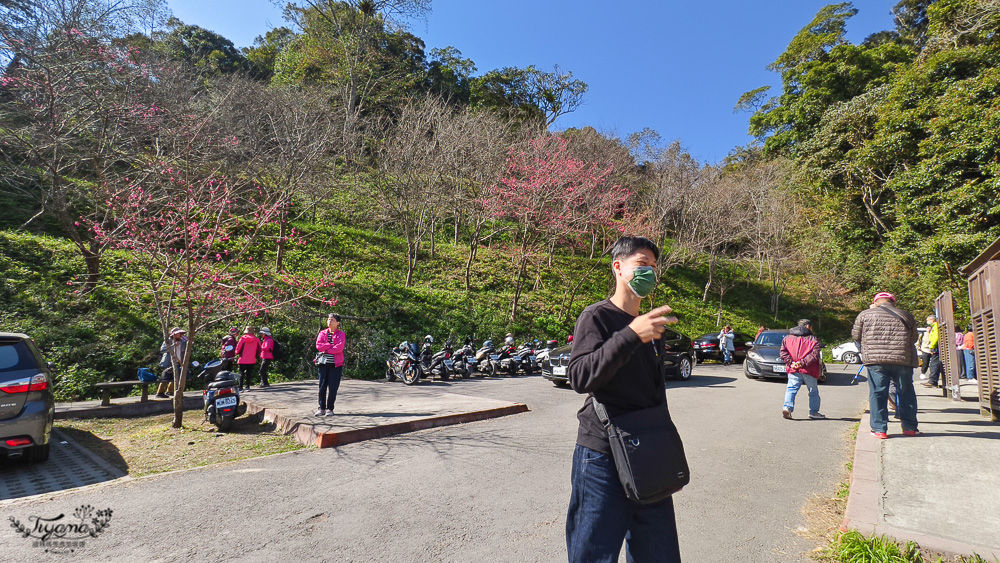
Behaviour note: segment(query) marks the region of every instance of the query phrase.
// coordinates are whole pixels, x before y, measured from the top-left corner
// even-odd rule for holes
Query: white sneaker
[[[334,415],[334,411],[331,409],[329,409],[325,411],[325,416],[327,416],[329,417]]]
[[[929,377],[925,374],[921,374],[919,378],[921,380],[925,380]]]
[[[315,416],[320,417],[325,416],[325,412],[323,409],[319,409],[315,412]]]

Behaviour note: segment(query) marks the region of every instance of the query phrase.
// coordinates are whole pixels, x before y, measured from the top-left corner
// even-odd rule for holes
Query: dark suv
[[[691,377],[695,352],[690,338],[670,329],[666,329],[663,335],[664,354],[662,356],[664,375],[685,381]],[[550,351],[549,360],[542,362],[541,370],[543,377],[551,381],[557,386],[568,386],[567,372],[569,363],[570,352],[572,343]]]
[[[30,463],[47,461],[49,454],[49,444],[54,415],[53,379],[49,364],[44,362],[37,347],[29,337],[23,334],[0,332],[0,454],[10,458],[24,457]]]

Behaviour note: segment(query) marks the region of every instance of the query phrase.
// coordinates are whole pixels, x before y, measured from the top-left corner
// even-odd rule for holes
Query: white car
[[[842,361],[848,364],[859,364],[863,362],[860,356],[858,344],[854,341],[849,341],[839,345],[832,349],[832,356],[834,361]],[[924,327],[917,327],[921,338],[928,329]],[[920,348],[915,345],[915,347]]]
[[[848,341],[837,346],[832,349],[832,357],[834,361],[842,361],[848,364],[857,364],[861,363],[861,360],[857,343],[853,341]]]

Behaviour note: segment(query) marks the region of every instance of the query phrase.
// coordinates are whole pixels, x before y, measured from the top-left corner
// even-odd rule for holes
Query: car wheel
[[[845,352],[842,358],[845,363],[849,364],[853,364],[860,363],[858,354],[854,352]]]
[[[28,463],[41,463],[47,461],[49,457],[50,448],[50,444],[45,444],[43,445],[32,446],[28,448],[25,457],[25,461]]]
[[[682,356],[678,364],[677,376],[680,380],[685,381],[689,380],[691,376],[692,372],[692,363],[690,359],[686,356]]]

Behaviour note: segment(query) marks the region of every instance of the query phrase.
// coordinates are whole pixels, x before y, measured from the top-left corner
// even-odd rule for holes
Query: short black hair
[[[657,246],[653,241],[646,237],[639,236],[637,237],[623,236],[616,241],[611,250],[612,261],[618,261],[626,259],[632,256],[642,249],[648,249],[653,253],[654,259],[659,260],[659,250]]]
[[[331,319],[335,319],[338,323],[341,322],[341,318],[340,318],[339,314],[334,313],[330,313],[328,316],[328,321]]]

